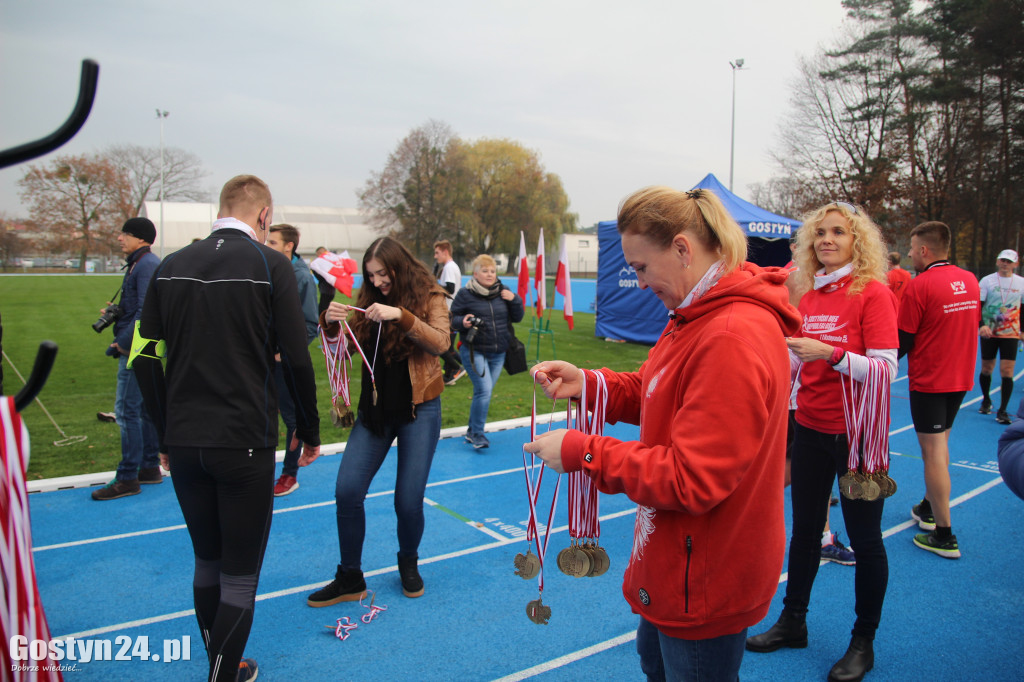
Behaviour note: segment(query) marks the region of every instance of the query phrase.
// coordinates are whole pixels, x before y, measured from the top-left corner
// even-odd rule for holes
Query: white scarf
[[[232,217],[222,218],[215,221],[212,226],[211,231],[212,232],[222,229],[235,229],[243,232],[255,241],[258,241],[256,234],[252,227]]]

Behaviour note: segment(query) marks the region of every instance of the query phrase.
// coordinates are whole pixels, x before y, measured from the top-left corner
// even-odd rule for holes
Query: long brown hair
[[[363,281],[356,303],[357,307],[366,308],[375,303],[404,308],[421,319],[427,320],[431,296],[445,294],[425,265],[398,241],[390,237],[381,237],[372,243],[365,253],[362,260]],[[388,365],[393,360],[400,360],[409,356],[413,347],[397,324],[386,322],[380,332],[380,347],[376,354]],[[351,326],[365,352],[370,353],[370,347],[374,346],[378,332],[376,323],[369,322],[362,314],[356,313],[351,322]],[[368,269],[368,262],[375,259],[384,267],[391,282],[390,295],[385,298],[373,284]]]

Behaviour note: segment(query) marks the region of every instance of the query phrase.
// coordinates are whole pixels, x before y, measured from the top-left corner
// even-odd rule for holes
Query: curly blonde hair
[[[886,283],[887,249],[880,229],[861,207],[843,202],[834,202],[824,205],[806,214],[796,236],[796,249],[793,255],[801,276],[809,287],[813,288],[815,273],[823,267],[814,250],[814,232],[829,212],[837,212],[845,218],[853,237],[851,285],[847,295],[859,294],[870,281],[875,280]]]

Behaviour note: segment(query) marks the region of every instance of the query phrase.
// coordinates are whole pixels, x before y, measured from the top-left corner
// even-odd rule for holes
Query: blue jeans
[[[364,502],[371,482],[382,464],[393,442],[397,439],[397,469],[394,498],[400,554],[415,557],[424,529],[424,493],[441,427],[441,402],[439,397],[416,406],[414,420],[404,424],[386,427],[383,436],[377,436],[363,425],[361,417],[356,420],[348,440],[339,468],[336,484],[337,523],[342,568],[347,571],[361,570],[361,558],[366,526]]]
[[[636,647],[641,660],[641,668],[650,682],[684,681],[689,682],[735,682],[739,680],[739,671],[744,651],[747,629],[735,634],[700,640],[685,640],[665,635],[649,622],[642,618],[637,630]]]
[[[116,479],[122,481],[137,480],[140,467],[150,468],[159,466],[159,440],[157,432],[148,413],[144,408],[143,399],[134,371],[127,368],[128,356],[120,355],[115,398],[115,415],[121,431],[122,458],[117,468]]]
[[[293,450],[289,448],[296,429],[295,405],[284,381],[282,362],[275,362],[275,381],[277,389],[279,411],[282,419],[286,426],[286,436],[284,444],[286,451],[281,472],[282,476],[297,476],[299,466],[298,463],[302,447],[301,440],[298,447]]]
[[[463,344],[460,349],[460,355],[474,388],[470,410],[468,429],[469,434],[483,434],[493,389],[503,367],[505,353],[482,353],[474,351],[471,364],[470,357],[470,352],[468,344]]]

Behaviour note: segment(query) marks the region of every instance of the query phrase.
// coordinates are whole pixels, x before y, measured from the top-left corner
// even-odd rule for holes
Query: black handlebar
[[[49,136],[0,152],[0,169],[31,160],[56,149],[68,141],[81,129],[89,115],[95,98],[98,83],[99,65],[91,59],[85,59],[82,63],[79,97],[71,114],[61,127]]]

